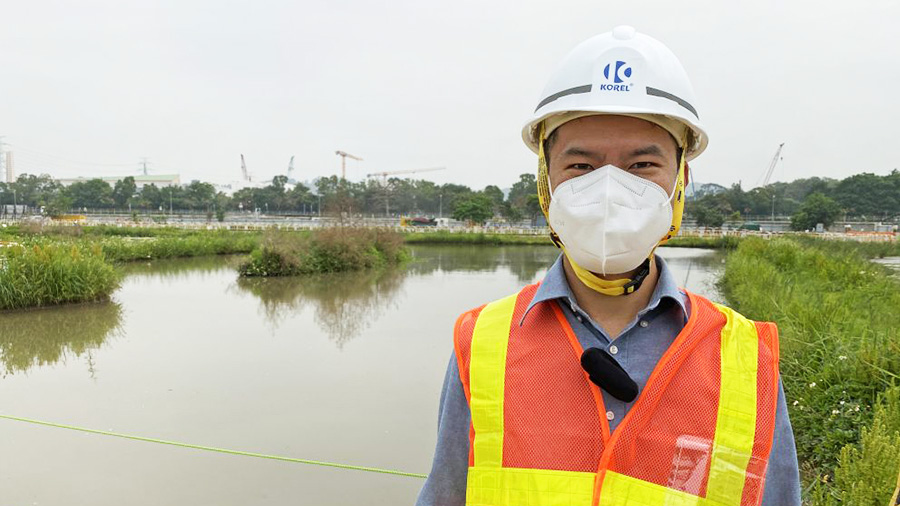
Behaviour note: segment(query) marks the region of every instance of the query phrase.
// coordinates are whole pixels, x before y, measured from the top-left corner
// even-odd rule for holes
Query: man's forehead
[[[642,150],[644,154],[658,154],[663,155],[668,151],[677,150],[677,143],[669,132],[655,124],[638,118],[606,115],[578,118],[564,124],[555,130],[553,136],[554,151],[587,150],[608,149],[613,148],[631,150]]]

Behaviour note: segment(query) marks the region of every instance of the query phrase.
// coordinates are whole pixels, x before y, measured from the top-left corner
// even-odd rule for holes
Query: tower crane
[[[374,177],[379,176],[383,178],[383,183],[386,184],[388,176],[398,175],[403,174],[409,174],[445,170],[447,167],[436,167],[432,168],[417,169],[396,171],[379,172],[368,174],[367,173],[367,177]]]
[[[778,161],[782,159],[780,156],[784,145],[782,142],[778,147],[772,160],[768,168],[761,186],[764,187],[768,185],[773,174],[776,165]]]
[[[350,158],[359,161],[363,161],[363,159],[340,150],[336,150],[335,154],[342,157],[341,165],[342,171],[342,178],[346,180],[346,158]]]

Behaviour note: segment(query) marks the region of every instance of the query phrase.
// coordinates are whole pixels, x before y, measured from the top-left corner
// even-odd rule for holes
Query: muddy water
[[[215,447],[428,473],[435,439],[438,395],[450,351],[452,325],[459,312],[513,292],[525,284],[540,279],[557,254],[553,247],[414,247],[414,261],[403,269],[300,279],[238,280],[232,258],[205,258],[130,265],[123,286],[110,303],[0,314],[0,413]],[[0,420],[0,505],[14,505],[317,504],[412,504],[423,480],[219,454]],[[680,284],[716,299],[712,283],[722,258],[718,253],[693,249],[662,249]]]

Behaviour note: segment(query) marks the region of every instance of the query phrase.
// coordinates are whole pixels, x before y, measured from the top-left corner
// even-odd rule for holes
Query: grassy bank
[[[433,232],[407,232],[403,234],[404,241],[409,244],[454,244],[477,245],[553,245],[548,235],[508,234],[465,232],[435,231]],[[736,248],[741,239],[735,236],[711,237],[678,236],[669,241],[665,246],[672,247],[704,248],[717,249],[732,249]]]
[[[0,250],[0,310],[44,306],[76,302],[104,300],[119,286],[121,276],[117,270],[107,262],[100,246],[83,243],[57,243],[46,240],[30,240],[22,243],[6,243]]]
[[[162,259],[229,254],[249,253],[259,246],[262,234],[241,232],[215,231],[179,236],[136,237],[104,237],[98,241],[107,260],[114,262],[125,262],[137,260]]]
[[[316,230],[309,234],[273,231],[266,232],[261,245],[251,253],[250,259],[239,267],[240,276],[252,277],[259,276],[265,277],[352,271],[397,264],[407,257],[402,235],[392,231],[368,228],[335,227]]]
[[[548,235],[502,234],[475,232],[463,232],[435,231],[433,232],[403,232],[403,240],[409,244],[450,244],[483,245],[527,245],[531,244],[552,245]]]
[[[898,396],[892,388],[900,379],[900,283],[887,269],[867,259],[881,249],[871,243],[825,241],[802,238],[784,238],[767,241],[752,238],[743,240],[735,252],[728,256],[720,288],[734,308],[753,319],[777,321],[780,329],[782,378],[787,398],[809,504],[822,505],[840,504],[849,505],[887,504],[900,462],[900,417],[888,414],[900,412]]]

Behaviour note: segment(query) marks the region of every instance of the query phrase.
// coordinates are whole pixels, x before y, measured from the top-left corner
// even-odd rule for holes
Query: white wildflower
[[[809,384],[809,388],[814,388],[816,386],[816,382],[812,382]]]

